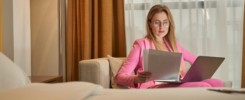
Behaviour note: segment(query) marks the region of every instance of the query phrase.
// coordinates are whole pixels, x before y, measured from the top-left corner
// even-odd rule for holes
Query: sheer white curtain
[[[244,0],[125,0],[126,37],[127,41],[127,52],[129,52],[132,47],[132,44],[135,39],[144,37],[146,34],[145,22],[148,11],[152,5],[161,3],[166,5],[170,8],[175,20],[176,30],[176,36],[180,44],[181,44],[188,50],[193,53],[197,55],[216,56],[221,56],[226,58],[224,62],[217,71],[213,77],[227,81],[232,81],[233,87],[240,87],[241,85],[242,47],[243,23],[243,12]]]

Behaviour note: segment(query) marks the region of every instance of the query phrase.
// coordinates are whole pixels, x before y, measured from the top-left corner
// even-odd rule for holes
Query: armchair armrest
[[[80,81],[84,81],[93,83],[103,86],[105,88],[109,88],[110,86],[110,72],[109,63],[107,58],[99,58],[97,59],[83,60],[79,62],[79,79]]]

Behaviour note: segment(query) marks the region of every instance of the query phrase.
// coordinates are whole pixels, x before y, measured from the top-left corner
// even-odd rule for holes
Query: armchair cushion
[[[111,80],[110,78],[111,83],[111,87],[114,88],[126,88],[128,87],[121,86],[115,83],[114,79],[118,71],[123,63],[125,59],[126,58],[116,58],[109,55],[107,55],[108,61],[109,61],[110,69],[110,76]]]

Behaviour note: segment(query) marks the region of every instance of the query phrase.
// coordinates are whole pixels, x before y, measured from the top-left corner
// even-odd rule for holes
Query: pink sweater
[[[150,81],[143,83],[135,84],[134,82],[135,77],[136,79],[136,75],[135,75],[130,74],[133,72],[137,74],[138,73],[142,71],[143,71],[143,67],[142,63],[143,59],[143,50],[146,49],[155,49],[153,42],[146,38],[142,38],[137,40],[136,40],[133,45],[133,47],[124,63],[122,65],[117,74],[115,78],[115,82],[118,84],[129,87],[130,88],[147,88],[155,85],[155,81]],[[196,56],[195,56],[183,48],[183,47],[178,44],[177,45],[178,51],[183,54],[182,55],[181,63],[182,65],[182,71],[180,71],[182,77],[184,76],[186,72],[185,69],[185,65],[184,61],[188,61],[192,65],[196,58]],[[171,48],[168,42],[166,40],[165,43],[166,44],[168,49],[171,50]]]

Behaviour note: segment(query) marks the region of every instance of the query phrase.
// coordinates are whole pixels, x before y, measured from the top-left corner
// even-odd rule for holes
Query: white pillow
[[[29,82],[30,84],[30,81],[26,74],[22,71],[22,69],[10,60],[10,59],[0,52],[0,90],[9,88],[16,87],[28,84]]]

